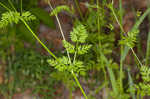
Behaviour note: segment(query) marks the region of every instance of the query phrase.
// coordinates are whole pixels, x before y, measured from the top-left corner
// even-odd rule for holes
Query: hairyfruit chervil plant
[[[102,66],[104,74],[106,74],[107,70],[110,77],[110,82],[112,86],[112,90],[113,88],[111,95],[112,98],[116,98],[119,97],[119,99],[126,99],[130,98],[129,94],[134,94],[131,92],[129,93],[125,91],[123,83],[124,75],[125,71],[123,71],[123,62],[126,56],[129,49],[133,52],[133,54],[141,66],[143,66],[141,62],[135,53],[133,49],[137,40],[137,36],[139,32],[138,29],[138,28],[140,24],[148,14],[149,13],[149,9],[148,8],[145,12],[139,19],[133,27],[131,31],[124,35],[121,34],[121,39],[119,43],[121,46],[121,52],[120,65],[120,69],[117,74],[119,74],[116,79],[115,71],[113,70],[113,66],[117,67],[117,64],[113,62],[113,64],[112,65],[112,60],[106,57],[105,55],[106,55],[112,52],[111,47],[108,45],[110,47],[110,51],[108,48],[108,50],[104,49],[104,53],[103,51],[104,43],[102,43],[104,38],[101,33],[103,29],[99,27],[107,26],[110,30],[113,29],[113,25],[111,24],[109,24],[107,25],[104,20],[107,16],[105,15],[104,8],[105,7],[109,8],[111,10],[112,18],[113,16],[115,21],[116,20],[121,28],[121,31],[124,32],[122,25],[117,17],[116,11],[114,10],[113,6],[113,2],[107,4],[105,0],[103,3],[103,5],[100,5],[99,1],[97,1],[97,5],[87,5],[91,11],[91,12],[96,8],[97,13],[95,17],[96,21],[94,20],[89,21],[94,23],[93,29],[92,27],[91,29],[88,27],[91,26],[93,25],[89,23],[89,26],[84,22],[80,22],[86,25],[85,26],[87,25],[87,30],[94,31],[94,30],[98,30],[98,34],[100,34],[96,36],[90,41],[92,42],[97,39],[98,36],[98,43],[95,43],[95,45],[91,47],[94,48],[98,48],[97,51],[96,56],[99,52],[100,57],[98,57],[98,60],[100,60],[100,62],[95,62],[99,64],[95,66]],[[58,11],[54,11],[55,12],[59,12],[59,11],[61,8],[62,7],[63,9],[68,11],[69,12],[68,8],[64,6],[62,6],[60,7],[58,7]],[[122,12],[121,3],[120,4],[120,11],[119,13],[120,17],[122,16]],[[112,37],[109,42],[113,42],[114,40]],[[85,57],[89,59],[90,59],[90,57],[89,55]],[[109,36],[113,37],[113,33]],[[100,12],[104,12],[100,15],[99,14]],[[88,21],[90,20],[90,16],[87,20]],[[94,36],[91,33],[90,37]],[[108,41],[106,41],[106,45],[108,44]],[[106,82],[108,78],[107,79],[105,75]],[[131,83],[132,79],[129,79],[130,81]],[[98,28],[94,27],[97,25]],[[100,39],[99,35],[102,36]],[[91,10],[90,7],[94,9]],[[131,89],[133,86],[130,87],[130,88]],[[109,21],[113,21],[113,18],[112,20]],[[92,59],[91,62],[93,63]],[[88,63],[89,61],[85,62]],[[91,14],[90,12],[89,14]],[[121,19],[123,18],[119,18]],[[102,25],[101,23],[102,21]],[[104,33],[103,35],[105,35]],[[104,46],[106,47],[108,46]],[[90,62],[89,64],[91,64]],[[106,67],[104,67],[105,65]],[[104,69],[106,68],[106,70]],[[57,15],[56,16],[57,18]],[[94,50],[95,52],[95,49]],[[105,82],[104,83],[105,85]]]
[[[73,38],[75,39],[71,39],[75,44],[75,45],[70,43],[66,41],[63,35],[63,32],[61,28],[57,14],[59,11],[54,10],[54,11],[58,12],[53,14],[55,15],[57,20],[60,27],[61,32],[64,39],[63,44],[66,49],[67,53],[67,57],[65,56],[61,57],[63,58],[58,58],[44,45],[31,29],[27,23],[26,24],[27,19],[25,20],[19,12],[15,12],[19,14],[17,14],[7,9],[8,10],[7,14],[11,15],[11,16],[11,20],[8,19],[9,17],[5,15],[4,14],[5,18],[2,17],[2,19],[7,20],[7,24],[3,26],[5,26],[11,23],[18,23],[18,21],[22,21],[29,30],[33,35],[39,42],[54,58],[55,59],[52,59],[48,60],[49,63],[61,72],[64,72],[73,75],[71,76],[75,78],[75,80],[82,91],[85,97],[87,98],[75,74],[75,73],[80,74],[82,74],[85,70],[83,64],[85,63],[82,61],[78,61],[80,60],[76,59],[78,55],[87,53],[87,52],[91,46],[92,45],[82,45],[82,43],[85,43],[85,39],[87,38],[85,26],[81,24],[79,24],[80,27],[77,26],[73,29],[72,34],[73,32],[74,36],[71,34],[71,37],[75,37]],[[123,61],[125,58],[126,54],[130,48],[131,50],[141,66],[143,66],[139,59],[135,53],[133,49],[133,48],[136,44],[136,38],[139,32],[138,29],[139,25],[147,15],[149,13],[149,9],[145,11],[145,12],[139,19],[134,26],[130,32],[126,33],[123,31],[121,20],[123,18],[118,19],[117,16],[116,12],[113,7],[113,2],[106,6],[111,9],[112,14],[119,25],[121,29],[121,38],[120,42],[121,48],[120,69],[120,76],[118,81],[117,82],[114,73],[114,71],[111,66],[112,66],[111,63],[110,59],[105,56],[104,52],[102,53],[100,53],[100,59],[103,59],[103,66],[106,65],[106,72],[107,70],[110,77],[110,79],[112,86],[114,99],[117,98],[121,99],[128,98],[128,95],[125,95],[123,81]],[[68,8],[64,6],[61,6],[58,8],[55,9],[59,9],[67,10]],[[18,15],[18,18],[19,19],[14,19],[12,16],[14,15]],[[93,5],[98,9],[100,9],[98,7],[99,5],[98,0],[97,1],[97,6]],[[97,21],[96,25],[99,27],[100,23],[99,22],[101,21]],[[122,12],[118,13],[120,14],[119,17],[122,17]],[[120,4],[120,11],[122,11],[122,10],[121,3]],[[131,91],[132,97],[134,97],[133,92],[134,91]],[[73,54],[73,58],[72,59],[70,54]],[[80,28],[84,30],[83,31],[80,31]],[[81,52],[79,53],[78,54],[79,48]],[[61,60],[64,59],[65,61],[65,63]],[[3,7],[7,8],[6,6],[2,5]],[[100,20],[100,16],[99,15],[98,20]],[[130,82],[132,82],[132,78],[131,77]],[[81,35],[79,35],[80,32],[83,34]],[[50,7],[52,8],[52,7],[49,2]],[[29,17],[31,16],[33,17],[30,13]],[[147,84],[147,79],[144,83],[146,82]],[[118,82],[119,84],[119,89],[118,86]],[[113,25],[109,25],[110,27]],[[78,42],[75,40],[79,40]],[[128,46],[127,48],[124,46]],[[97,11],[98,12],[102,10]],[[100,28],[97,29],[101,30],[100,29]],[[101,43],[100,41],[99,45]],[[82,49],[83,51],[83,52],[81,51]],[[31,18],[34,19],[36,18]],[[78,66],[77,64],[78,62]]]
[[[123,69],[123,62],[130,48],[138,63],[139,64],[136,64],[141,66],[139,69],[144,66],[143,65],[142,62],[141,62],[133,49],[133,48],[136,44],[137,40],[137,36],[139,32],[138,28],[139,26],[147,15],[148,15],[150,11],[149,7],[144,13],[135,24],[131,30],[127,33],[125,33],[122,25],[123,11],[121,0],[120,1],[120,3],[119,8],[120,6],[119,13],[117,14],[116,15],[116,11],[115,11],[113,6],[113,2],[107,4],[107,3],[108,2],[104,1],[102,6],[101,6],[99,1],[97,0],[96,5],[92,5],[91,7],[96,8],[97,14],[96,19],[97,17],[97,21],[95,22],[97,26],[98,33],[102,32],[100,26],[106,26],[105,21],[101,21],[108,17],[104,15],[104,7],[106,7],[110,9],[112,15],[119,25],[121,29],[121,35],[120,33],[121,40],[119,41],[120,47],[120,69],[117,74],[120,74],[116,76],[112,66],[114,66],[114,64],[111,59],[110,60],[108,56],[106,56],[107,54],[112,52],[111,50],[107,50],[105,54],[105,50],[103,53],[103,48],[102,48],[104,44],[102,44],[102,41],[99,37],[98,44],[95,44],[94,46],[98,46],[95,48],[99,48],[99,52],[98,50],[96,51],[100,53],[100,57],[98,59],[103,62],[101,64],[97,64],[102,66],[105,74],[106,72],[107,71],[110,78],[110,83],[112,87],[112,91],[109,97],[107,98],[112,98],[117,99],[115,98],[124,99],[129,99],[130,97],[134,98],[135,97],[134,88],[134,84],[129,71],[128,72],[129,83],[126,85],[129,85],[129,90],[131,91],[127,92],[127,91],[124,84],[123,79],[125,79],[125,74],[124,76],[125,71]],[[57,20],[59,24],[62,35],[64,40],[65,40],[57,14],[54,13],[56,13],[60,12],[61,9],[66,10],[69,12],[71,12],[68,7],[64,6],[60,6],[55,9],[53,13],[55,14]],[[68,61],[72,60],[69,58],[70,56],[69,47],[68,51],[66,47],[67,54],[69,59],[68,60]],[[113,25],[112,24],[108,24],[110,25],[106,25],[111,29],[113,29]],[[54,64],[55,68],[57,68],[57,64]],[[115,40],[113,39],[112,38],[110,42],[112,42]],[[100,12],[103,12],[102,15],[99,15]],[[82,20],[85,20],[81,14],[80,15],[82,16]],[[89,28],[87,25],[87,27],[86,27],[88,31]],[[50,3],[49,4],[52,9],[53,9]],[[83,22],[78,22],[83,24],[85,23]],[[100,22],[105,22],[102,24],[100,24]],[[52,62],[52,60],[50,60],[50,65]],[[118,15],[119,14],[120,19],[119,20]],[[92,28],[91,30],[95,29],[96,28]],[[73,45],[71,48],[74,49]],[[86,59],[87,57],[89,58],[91,56],[87,56]],[[98,36],[95,36],[95,40],[96,38]],[[64,44],[65,47],[65,42],[63,42]],[[92,44],[92,49],[93,47],[93,45]],[[105,68],[103,67],[105,66],[106,66]],[[112,21],[114,20],[109,20]],[[70,65],[69,62],[68,64]],[[88,6],[90,6],[89,4]],[[86,24],[84,25],[86,26]],[[107,42],[106,43],[107,45]],[[95,49],[94,50],[95,52]],[[105,69],[106,68],[106,70]]]
[[[32,30],[28,24],[27,25],[27,21],[31,21],[36,19],[37,18],[28,11],[23,12],[21,13],[16,11],[12,11],[3,4],[1,3],[0,2],[1,6],[2,6],[8,10],[8,11],[2,14],[2,17],[0,23],[0,27],[2,28],[14,23],[16,24],[21,21],[22,22],[23,22],[26,27],[32,34],[37,40],[45,49],[55,60],[49,60],[49,63],[60,71],[69,72],[74,78],[77,84],[81,90],[86,99],[87,99],[87,97],[84,91],[77,78],[76,73],[78,73],[82,71],[84,71],[83,66],[83,62],[76,59],[76,56],[82,54],[87,53],[87,52],[91,46],[92,45],[81,45],[81,43],[85,43],[85,39],[86,39],[88,35],[86,34],[86,30],[83,25],[79,25],[79,27],[78,27],[71,32],[72,41],[76,43],[76,46],[74,46],[65,40],[64,35],[62,32],[63,39],[64,37],[63,44],[66,49],[68,57],[58,58],[48,49],[44,43],[42,43],[42,42]],[[70,53],[74,53],[73,62],[70,57]],[[56,14],[55,14],[56,16],[58,15]],[[63,61],[64,60],[66,61]]]

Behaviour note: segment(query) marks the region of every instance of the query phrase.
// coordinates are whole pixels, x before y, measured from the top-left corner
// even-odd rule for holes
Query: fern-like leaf
[[[150,68],[146,66],[142,66],[140,69],[140,73],[142,77],[142,80],[144,80],[137,85],[135,85],[138,90],[140,90],[140,94],[143,96],[148,95],[150,95],[150,83],[149,85],[150,81]]]
[[[74,53],[75,51],[75,46],[71,44],[65,40],[63,40],[63,44],[66,49],[69,53]]]
[[[54,68],[57,69],[58,71],[64,72],[64,71],[67,71],[68,65],[69,64],[69,59],[67,57],[63,56],[62,58],[58,58],[58,61],[55,60],[53,59],[49,59],[48,62],[51,66],[53,66]],[[59,61],[59,62],[58,62]]]
[[[26,21],[31,21],[36,19],[37,18],[28,11],[24,12],[23,11],[21,18],[25,20]]]
[[[5,27],[9,24],[16,23],[16,25],[19,21],[20,17],[20,13],[16,12],[12,12],[14,11],[10,12],[6,12],[2,14],[2,17],[0,23],[0,28]]]
[[[140,72],[142,76],[142,78],[144,82],[150,82],[150,68],[146,67],[148,66],[143,66],[140,68]]]
[[[73,71],[76,73],[84,72],[85,71],[84,66],[82,61],[80,61],[76,60],[74,64],[72,64],[70,63],[68,58],[65,56],[61,57],[63,58],[58,58],[58,61],[57,61],[53,59],[49,59],[48,62],[48,63],[56,69],[61,72],[67,72],[71,73]]]
[[[83,55],[81,54],[86,54],[88,51],[92,46],[93,45],[80,45],[77,49],[78,54]]]
[[[71,37],[71,39],[74,43],[75,42],[85,43],[85,41],[88,36],[87,32],[84,25],[80,24],[75,28],[74,28],[72,32],[70,33]]]
[[[131,48],[133,48],[134,47],[137,40],[137,35],[139,32],[139,30],[136,30],[135,28],[135,30],[128,32],[127,37],[123,37],[123,38],[120,42],[120,44],[124,44],[130,47]]]
[[[30,11],[24,12],[23,11],[22,16],[19,12],[9,11],[11,12],[7,12],[3,13],[0,21],[0,28],[2,28],[8,26],[10,24],[14,24],[12,23],[18,24],[18,22],[22,19],[26,21],[36,20],[35,19],[37,18],[33,15],[29,12]]]

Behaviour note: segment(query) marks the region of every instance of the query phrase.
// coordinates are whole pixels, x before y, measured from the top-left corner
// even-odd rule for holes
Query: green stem
[[[70,99],[72,99],[72,88],[70,88],[69,91],[69,95]]]
[[[49,54],[57,60],[59,60],[57,58],[46,46],[36,35],[25,21],[26,20],[21,19],[22,21],[30,32],[31,32],[34,37],[44,48]]]
[[[14,10],[14,11],[18,12],[17,11],[16,9],[10,0],[8,0],[9,3]]]
[[[72,74],[77,84],[85,98],[85,99],[89,99],[88,98],[85,93],[85,92],[80,84],[80,83],[74,72],[72,70]]]
[[[146,54],[146,66],[150,65],[150,29],[149,29],[147,41],[147,45]],[[147,5],[148,3],[147,7],[150,8],[150,6],[149,2],[150,4],[149,0],[147,0]],[[149,14],[148,18],[149,24],[150,22],[150,16]]]
[[[58,58],[48,49],[44,43],[42,43],[42,42],[36,35],[25,21],[26,20],[21,19],[21,20],[25,25],[27,28],[32,34],[37,41],[44,47],[47,52],[51,55],[59,62]],[[81,91],[85,97],[85,99],[88,99],[85,93],[78,80],[76,76],[72,70],[72,74],[75,80]]]
[[[101,7],[99,7],[100,5],[99,0],[95,1],[97,2],[97,9],[98,7],[97,12],[97,25],[98,31],[98,35],[101,35],[101,31],[100,18],[101,16],[99,14],[104,12],[101,12],[99,8]],[[99,57],[101,61],[102,57],[101,53],[103,53],[102,50],[102,45],[100,40],[99,38],[98,45],[98,49],[100,50],[98,56],[99,54],[98,58]],[[107,75],[106,77],[106,72],[103,62],[104,64],[103,60],[99,63],[101,63],[102,69],[104,73],[104,78],[106,83]]]
[[[79,5],[77,0],[75,0],[75,3],[79,12],[81,19],[84,20],[84,18]]]
[[[121,47],[121,53],[120,66],[120,87],[123,94],[123,80],[122,82],[123,78],[123,62],[122,58],[123,52],[123,48],[124,48],[122,44]],[[122,0],[119,0],[119,4],[120,16],[120,23],[122,27],[123,17],[123,13],[122,4]],[[122,34],[124,33],[121,33],[120,35],[122,40],[123,35]]]
[[[21,15],[22,14],[22,10],[23,12],[22,7],[22,0],[21,1],[20,7],[21,11]]]
[[[122,32],[121,32],[123,36],[123,33],[126,37],[127,35],[125,33],[124,29],[123,28],[123,27],[118,19],[118,18],[114,10],[113,6],[110,8],[116,20],[119,25]],[[133,49],[133,48],[130,47],[131,50],[133,54],[136,58],[141,66],[143,66],[141,62],[136,54]],[[140,21],[139,23],[136,25],[139,25]],[[112,4],[113,4],[113,3],[112,2]],[[134,28],[134,27],[133,26],[133,28]]]
[[[75,53],[73,59],[73,65],[75,63],[78,51],[77,47],[78,49],[78,43],[77,41],[75,48]]]
[[[62,27],[57,14],[55,14],[56,20],[57,20],[60,31],[63,38],[63,40],[65,40],[66,41],[63,30],[62,31]],[[71,65],[71,58],[68,50],[67,49],[67,55],[70,63]],[[53,10],[53,8],[49,0],[48,3],[49,7]]]
[[[9,8],[2,3],[0,1],[0,5],[4,8],[9,11],[11,11]]]

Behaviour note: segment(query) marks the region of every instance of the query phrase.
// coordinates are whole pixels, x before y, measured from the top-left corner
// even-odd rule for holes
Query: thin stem
[[[146,54],[146,66],[150,65],[150,29],[149,29],[147,41],[147,45]],[[149,0],[147,0],[147,7],[150,8],[150,4]],[[149,14],[148,18],[149,24],[150,22],[150,16]]]
[[[76,59],[77,53],[77,51],[75,51],[73,62],[74,64]]]
[[[80,8],[77,0],[75,0],[75,3],[79,12],[81,19],[84,20],[84,18]]]
[[[121,53],[120,66],[120,87],[123,94],[123,81],[122,83],[123,77],[123,62],[122,58],[123,52],[123,47],[124,49],[123,45],[121,45],[121,49],[120,53]],[[122,27],[123,17],[123,13],[122,4],[122,0],[119,0],[119,4],[120,16],[120,24]],[[122,32],[120,35],[122,40],[123,34]]]
[[[120,22],[122,26],[123,20],[123,9],[122,4],[122,0],[119,0],[119,4],[120,16]]]
[[[79,87],[85,98],[86,99],[88,99],[81,85],[80,86],[80,81],[79,83],[78,79],[73,71],[72,70],[72,74],[76,82]],[[56,14],[55,16],[57,21],[61,32],[61,34],[63,38],[63,40],[67,41],[66,40],[62,29],[58,16]],[[68,51],[67,49],[67,53],[70,63],[71,64],[72,64],[70,56]],[[48,4],[53,11],[53,8],[49,0],[48,3]]]
[[[130,48],[133,54],[136,58],[140,65],[143,66],[141,62],[137,56],[134,50],[132,49],[134,48]]]
[[[112,6],[111,9],[111,10],[118,24],[119,25],[122,32],[121,33],[123,32],[126,37],[127,35],[125,33],[124,29],[123,28],[123,27],[119,21],[117,16]],[[141,62],[134,51],[133,48],[130,47],[130,49],[131,49],[133,54],[136,58],[141,66],[143,66]]]
[[[21,1],[20,7],[21,11],[21,15],[22,14],[22,10],[23,12],[22,7],[22,0]]]
[[[89,99],[88,98],[85,93],[85,92],[80,84],[80,83],[74,72],[72,70],[72,74],[77,84],[85,98],[85,99]]]
[[[9,8],[2,3],[0,1],[0,5],[4,8],[9,11],[11,11]]]
[[[17,11],[16,9],[10,0],[8,0],[9,3],[14,10],[14,11],[18,12]]]
[[[100,8],[99,5],[99,0],[95,1],[97,2],[97,9],[98,7],[97,12],[97,25],[98,31],[98,35],[102,35],[101,34],[100,30],[101,31],[100,19],[100,15],[99,14],[104,12],[101,12],[99,8]],[[102,50],[102,46],[101,48],[102,45],[100,40],[99,38],[98,45],[98,49],[100,50],[98,56],[99,54],[98,58],[99,57],[101,61],[102,58],[102,54],[101,56]],[[101,66],[103,66],[102,69],[104,73],[104,78],[106,82],[107,77],[106,76],[106,71],[103,63],[103,59],[100,63],[101,63]]]
[[[70,99],[72,99],[72,88],[70,88],[69,91],[69,95]]]
[[[77,53],[78,43],[77,41],[75,48],[76,50],[74,56],[73,62],[74,64],[77,56],[78,51]]]
[[[123,27],[119,21],[117,16],[112,6],[111,10],[118,24],[119,25],[122,32],[125,33],[124,29],[123,28]],[[125,35],[127,36],[126,33]]]
[[[21,19],[21,20],[25,25],[30,32],[31,32],[34,37],[44,48],[51,56],[57,60],[59,60],[57,58],[46,46],[36,35],[25,21],[26,20]]]
[[[63,40],[67,41],[66,40],[62,29],[58,16],[58,15],[55,14],[55,16],[59,26],[61,34],[63,38]],[[69,59],[70,64],[71,62],[71,58],[69,53],[67,49],[67,55]],[[48,3],[48,4],[53,11],[53,8],[49,0]]]

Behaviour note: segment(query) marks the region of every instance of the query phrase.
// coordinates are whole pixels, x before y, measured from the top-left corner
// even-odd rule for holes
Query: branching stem
[[[128,35],[126,35],[124,30],[123,27],[118,19],[118,18],[112,6],[111,10],[118,24],[119,25],[122,32],[126,37]],[[130,47],[131,50],[133,54],[136,58],[140,65],[141,66],[143,66],[141,61],[140,61],[138,57],[133,49],[133,48]]]
[[[63,40],[67,41],[66,40],[62,29],[62,27],[57,14],[55,14],[55,16],[59,26],[61,34],[63,38]],[[67,49],[67,55],[69,59],[70,64],[71,62],[71,58],[69,53]],[[49,0],[48,3],[48,4],[53,11],[53,8]]]

